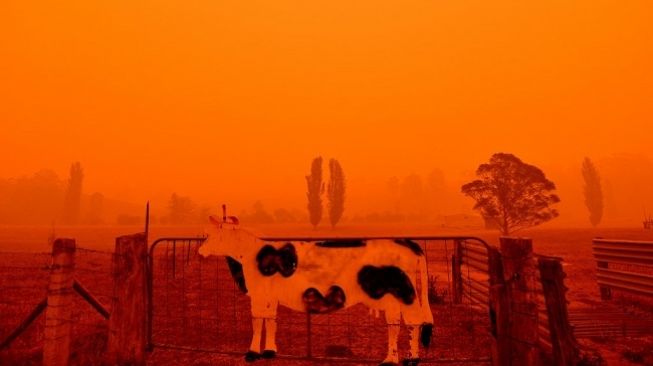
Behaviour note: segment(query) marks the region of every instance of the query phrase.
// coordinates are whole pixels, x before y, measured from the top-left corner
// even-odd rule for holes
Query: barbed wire
[[[100,254],[110,256],[116,256],[120,255],[112,251],[107,251],[94,249],[82,247],[77,247],[76,250],[79,254],[79,252],[84,253],[89,253]]]

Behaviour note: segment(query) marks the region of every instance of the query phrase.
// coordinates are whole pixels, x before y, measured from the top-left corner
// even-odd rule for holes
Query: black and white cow
[[[362,240],[307,242],[264,242],[250,232],[238,226],[236,221],[222,223],[211,216],[211,226],[208,237],[198,252],[204,257],[212,255],[225,256],[238,286],[251,297],[251,311],[253,326],[253,335],[250,347],[245,357],[246,361],[254,361],[260,358],[270,358],[276,355],[277,347],[275,343],[277,308],[280,304],[297,311],[315,313],[325,313],[362,303],[375,312],[383,311],[388,325],[388,353],[381,365],[397,365],[399,361],[397,342],[401,319],[409,327],[411,339],[409,357],[403,361],[403,365],[417,365],[419,361],[419,343],[429,346],[433,324],[433,316],[428,303],[426,260],[420,245],[408,240]],[[265,324],[266,330],[264,350],[260,351],[262,330]],[[416,286],[418,274],[422,290],[417,294]]]

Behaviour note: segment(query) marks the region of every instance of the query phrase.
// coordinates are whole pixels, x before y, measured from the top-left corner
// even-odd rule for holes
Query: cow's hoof
[[[418,358],[413,358],[409,359],[404,359],[403,362],[403,366],[418,366],[420,361],[420,359]]]
[[[263,359],[270,359],[275,357],[276,355],[276,351],[272,350],[264,350],[261,355]]]
[[[245,361],[249,363],[249,362],[253,362],[258,360],[261,358],[261,354],[260,354],[257,352],[252,351],[248,351],[245,355]]]
[[[433,324],[429,323],[423,323],[421,327],[421,342],[424,347],[428,347],[430,345],[433,331]]]

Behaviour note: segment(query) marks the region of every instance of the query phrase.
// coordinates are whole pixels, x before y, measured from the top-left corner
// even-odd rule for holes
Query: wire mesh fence
[[[0,314],[0,364],[23,365],[36,365],[42,362],[44,344],[53,337],[59,337],[53,332],[47,332],[48,328],[59,328],[68,324],[71,329],[71,365],[87,365],[101,362],[106,344],[108,328],[107,320],[112,302],[113,282],[113,264],[115,257],[113,253],[75,247],[73,263],[65,268],[53,264],[53,253],[7,252],[0,252]],[[56,307],[66,308],[65,316],[49,316],[46,322],[46,312]],[[61,282],[61,278],[52,275],[55,270],[72,278],[72,286]],[[52,299],[57,295],[70,299],[56,304]]]
[[[10,364],[14,360],[21,358],[29,359],[33,362],[38,362],[40,355],[38,351],[44,337],[44,318],[37,316],[44,310],[43,303],[47,296],[47,291],[49,280],[49,267],[51,263],[51,253],[44,253],[0,252],[0,343],[0,364]],[[31,318],[35,318],[29,327],[22,327],[25,322]],[[12,339],[11,346],[7,340]]]
[[[71,334],[71,364],[82,365],[99,364],[103,359],[106,347],[109,329],[108,319],[113,299],[116,253],[77,247],[75,255],[75,268],[74,287],[75,295],[73,299],[70,323],[72,327]]]
[[[506,300],[511,313],[501,321],[536,324],[534,336],[518,331],[506,334],[514,344],[551,353],[553,349],[560,349],[559,340],[553,346],[545,293],[537,266],[522,258],[499,255],[498,250],[472,238],[423,238],[412,238],[423,249],[427,267],[426,283],[416,274],[415,290],[426,287],[435,325],[431,347],[422,350],[420,356],[425,363],[488,363],[497,341],[497,315],[493,307],[497,302],[496,286],[511,289]],[[51,327],[71,326],[71,365],[97,364],[102,361],[110,333],[109,320],[112,304],[116,303],[117,264],[128,260],[113,253],[84,248],[75,248],[73,265],[57,265],[51,253],[0,253],[0,363],[16,365],[38,364]],[[252,332],[250,301],[235,282],[225,257],[202,257],[197,252],[205,238],[166,238],[152,244],[147,268],[148,282],[141,284],[149,289],[148,334],[149,346],[238,355],[248,350]],[[360,304],[328,314],[309,314],[280,307],[276,319],[278,324],[277,341],[280,357],[299,360],[363,363],[376,363],[383,359],[387,351],[388,329],[383,312],[374,312]],[[402,327],[399,336],[400,357],[408,353],[410,336],[407,327]],[[58,317],[43,317],[47,307],[65,309]],[[64,301],[47,303],[58,295],[71,295]],[[564,302],[564,290],[560,290],[557,302]],[[506,271],[498,283],[496,270]],[[494,257],[510,263],[496,265]],[[519,276],[508,275],[512,271]]]
[[[150,346],[230,354],[243,354],[248,350],[252,332],[249,298],[239,290],[230,273],[228,265],[224,257],[202,257],[197,252],[204,238],[168,238],[156,242],[152,247],[150,258],[151,287]],[[452,276],[452,260],[457,242],[464,247],[474,240],[454,239],[417,240],[424,250],[427,259],[428,283],[416,285],[429,287],[429,301],[435,320],[434,338],[431,346],[421,352],[423,362],[489,362],[491,341],[489,332],[490,322],[487,303],[479,303],[474,297],[466,296],[461,302],[454,299],[454,280]],[[280,357],[298,359],[367,362],[378,362],[384,358],[387,351],[387,326],[382,314],[371,312],[362,304],[327,314],[306,314],[280,306],[277,316],[278,329],[277,342]],[[478,286],[484,288],[487,296],[488,275],[463,263],[461,272],[468,290]],[[404,326],[399,335],[399,349],[407,353],[409,339],[408,332]],[[484,246],[469,244],[470,247],[480,252]]]

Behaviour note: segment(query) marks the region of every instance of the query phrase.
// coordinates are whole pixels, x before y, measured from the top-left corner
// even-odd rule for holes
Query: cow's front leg
[[[265,318],[265,331],[266,333],[264,350],[262,354],[262,357],[267,359],[275,357],[277,352],[276,340],[276,336],[277,324],[276,318]]]
[[[398,339],[400,328],[400,321],[401,317],[399,309],[386,309],[385,313],[386,321],[388,328],[388,353],[386,359],[379,366],[393,366],[398,365],[399,358],[398,357]]]
[[[248,351],[245,356],[245,362],[252,362],[257,360],[261,358],[260,350],[261,338],[263,326],[263,318],[254,316],[254,313],[252,317],[253,332],[251,344]]]
[[[275,340],[277,307],[277,302],[264,299],[260,297],[252,297],[252,312],[253,332],[251,345],[245,357],[246,362],[254,362],[262,357],[267,358],[273,358],[276,354],[276,344]],[[263,353],[260,352],[263,327],[264,323],[266,327],[266,344]]]

